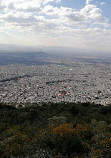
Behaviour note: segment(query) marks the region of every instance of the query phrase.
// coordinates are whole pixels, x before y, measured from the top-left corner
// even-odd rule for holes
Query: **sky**
[[[63,47],[71,48],[71,50],[85,52],[106,52],[111,53],[111,0],[0,0],[0,47],[4,47],[12,45],[23,48],[23,47],[28,48],[37,47],[41,48],[50,47],[58,48]]]

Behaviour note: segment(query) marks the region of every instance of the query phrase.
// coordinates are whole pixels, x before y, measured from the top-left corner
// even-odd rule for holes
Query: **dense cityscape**
[[[0,0],[0,158],[111,158],[111,41],[111,0],[25,0]]]
[[[111,66],[110,64],[98,63],[95,64],[86,62],[76,61],[69,59],[61,61],[56,59],[52,64],[36,65],[26,65],[20,64],[12,65],[14,64],[8,65],[4,65],[0,66],[0,101],[3,102],[10,103],[8,102],[20,103],[24,103],[31,102],[29,103],[39,102],[37,103],[44,102],[93,102],[97,104],[107,105],[111,103]]]

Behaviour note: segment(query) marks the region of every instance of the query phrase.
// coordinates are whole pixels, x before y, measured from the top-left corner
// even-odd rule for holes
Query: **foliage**
[[[102,157],[107,158],[111,158],[111,107],[110,105],[106,107],[92,103],[44,103],[39,106],[37,103],[33,104],[27,103],[25,108],[20,108],[16,109],[13,102],[12,107],[10,104],[0,103],[0,158],[100,158]]]

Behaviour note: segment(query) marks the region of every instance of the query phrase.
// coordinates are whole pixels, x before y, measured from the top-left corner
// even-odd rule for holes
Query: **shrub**
[[[52,130],[52,135],[54,139],[54,142],[52,142],[54,147],[56,150],[56,152],[62,153],[64,155],[71,155],[75,153],[84,153],[85,151],[85,150],[80,139],[75,134],[75,132],[72,124],[71,124],[65,123],[67,124],[61,124],[60,126],[56,127]]]

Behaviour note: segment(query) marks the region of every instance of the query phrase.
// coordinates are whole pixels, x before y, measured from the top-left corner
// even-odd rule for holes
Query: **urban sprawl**
[[[69,61],[65,61],[61,64],[54,62],[57,64],[41,65],[10,65],[0,66],[0,102],[13,103],[11,102],[18,103],[24,103],[31,102],[29,103],[52,102],[94,102],[94,103],[106,105],[111,104],[111,65],[99,64],[94,64],[82,62],[73,61],[67,60]]]

